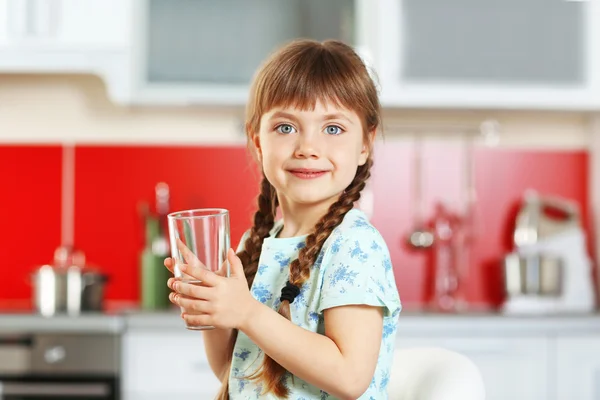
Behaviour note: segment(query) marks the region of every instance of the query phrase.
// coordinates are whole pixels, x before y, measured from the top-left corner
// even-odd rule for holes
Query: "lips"
[[[314,179],[323,176],[329,171],[325,170],[313,169],[300,168],[298,169],[294,169],[288,170],[288,172],[297,177],[301,179]]]

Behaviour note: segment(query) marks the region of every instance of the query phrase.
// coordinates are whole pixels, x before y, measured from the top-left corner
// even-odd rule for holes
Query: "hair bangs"
[[[256,133],[259,128],[260,116],[275,108],[286,108],[291,107],[303,110],[313,110],[318,102],[354,111],[361,116],[366,127],[370,128],[371,122],[369,117],[378,106],[373,103],[372,98],[376,98],[371,81],[367,79],[368,72],[360,60],[356,60],[335,42],[317,43],[303,41],[293,44],[267,61],[256,78],[253,89],[252,98],[248,112],[250,128]]]

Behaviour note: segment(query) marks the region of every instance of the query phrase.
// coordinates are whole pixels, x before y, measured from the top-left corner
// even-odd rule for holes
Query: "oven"
[[[47,399],[82,400],[120,400],[119,363],[120,344],[118,334],[71,333],[61,334],[0,334],[0,400],[43,400]]]

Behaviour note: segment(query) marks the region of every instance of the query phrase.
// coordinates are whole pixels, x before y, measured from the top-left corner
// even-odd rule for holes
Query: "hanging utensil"
[[[423,164],[423,138],[418,132],[415,136],[415,148],[413,154],[413,228],[410,232],[407,238],[407,242],[411,248],[421,250],[430,248],[433,244],[434,238],[433,232],[426,226],[424,213],[423,192],[423,183],[424,179]]]

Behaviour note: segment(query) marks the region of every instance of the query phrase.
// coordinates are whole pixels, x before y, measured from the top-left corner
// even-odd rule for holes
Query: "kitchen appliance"
[[[513,252],[506,256],[504,260],[505,286],[506,293],[510,296],[530,295],[547,296],[557,296],[561,294],[562,290],[564,261],[561,257],[545,254],[536,254],[524,255]]]
[[[514,250],[504,258],[503,264],[506,299],[501,310],[506,313],[547,313],[592,312],[595,305],[595,298],[592,275],[592,263],[587,251],[585,234],[581,226],[577,203],[557,197],[540,196],[536,191],[529,191],[525,195],[515,221],[515,227],[513,235]]]
[[[22,333],[0,334],[0,400],[42,400],[46,399],[77,400],[120,400],[119,358],[119,336],[115,334],[32,334],[24,332]]]

